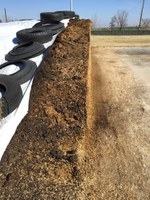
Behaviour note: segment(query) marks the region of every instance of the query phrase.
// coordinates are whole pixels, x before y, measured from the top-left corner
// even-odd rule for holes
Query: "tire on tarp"
[[[8,67],[8,66],[13,64],[14,65],[18,66],[20,69],[20,70],[14,73],[9,75],[10,76],[17,80],[19,84],[22,84],[30,80],[35,75],[37,67],[36,63],[30,60],[21,60],[19,61],[14,62],[12,61],[11,63],[11,61],[4,63],[1,65],[0,64],[0,69],[5,68],[3,67]]]
[[[17,38],[21,44],[22,41],[23,42],[33,42],[46,43],[52,40],[52,31],[48,29],[38,28],[28,28],[30,29],[25,29],[21,30],[16,33]]]
[[[53,22],[45,24],[44,24],[41,22],[39,22],[33,26],[33,28],[36,27],[47,29],[50,29],[51,30],[53,35],[54,35],[61,32],[65,29],[64,23],[58,22],[51,21]]]
[[[63,28],[64,27],[64,23],[55,21],[51,21],[51,22],[45,24],[41,22],[36,23],[32,28],[38,28],[45,27],[49,27],[50,29],[50,30],[54,31],[52,30]]]
[[[16,46],[7,54],[6,53],[5,60],[10,61],[18,61],[24,59],[31,58],[37,56],[41,54],[46,50],[43,44],[42,44],[38,42],[24,42],[26,43],[22,43]]]
[[[64,19],[64,17],[63,13],[49,12],[43,12],[41,13],[40,14],[40,18],[42,23],[48,23],[52,21],[60,21]]]
[[[66,28],[64,26],[60,26],[60,29],[59,26],[54,27],[56,26],[54,24],[54,26],[50,24],[46,24],[38,23],[37,26],[39,26],[42,30],[42,28],[45,29],[50,29],[52,31],[52,35],[53,35],[57,34],[61,32]]]
[[[52,31],[53,35],[60,33],[65,30],[65,27],[58,29],[56,29]]]
[[[81,17],[78,15],[73,16],[76,18],[74,19],[79,19]]]
[[[63,14],[65,20],[66,19],[75,17],[75,12],[73,11],[67,11],[63,10],[65,11],[57,11],[54,13],[59,13]]]
[[[15,78],[10,76],[11,75],[6,75],[0,74],[0,90],[2,93],[2,99],[1,97],[2,105],[2,117],[5,117],[14,111],[19,105],[23,97],[21,88],[18,82]]]

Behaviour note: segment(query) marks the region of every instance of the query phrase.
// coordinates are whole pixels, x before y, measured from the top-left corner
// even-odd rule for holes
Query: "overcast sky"
[[[128,20],[128,25],[137,25],[139,20],[141,7],[142,3],[142,0],[73,0],[73,7],[75,12],[80,15],[81,18],[86,18],[84,19],[92,18],[96,15],[98,20],[100,21],[99,23],[101,27],[108,26],[110,21],[111,17],[116,14],[118,10],[125,10],[129,13]],[[39,19],[40,13],[41,12],[48,12],[59,10],[69,10],[70,8],[70,0],[0,0],[0,19],[4,18],[4,8],[6,8],[8,16],[12,19],[19,19],[28,18]],[[145,6],[143,16],[143,18],[150,18],[150,0],[145,0]]]

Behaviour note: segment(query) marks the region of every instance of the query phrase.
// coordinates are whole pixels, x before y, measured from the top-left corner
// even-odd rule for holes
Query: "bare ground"
[[[89,68],[89,74],[88,79],[89,83],[88,104],[88,125],[89,130],[86,138],[84,138],[83,143],[80,147],[82,154],[84,158],[81,163],[85,168],[84,190],[81,199],[92,199],[113,200],[117,199],[125,200],[129,199],[146,200],[150,199],[150,137],[150,124],[149,126],[150,117],[149,113],[150,109],[150,100],[149,89],[144,82],[140,81],[125,61],[123,62],[122,57],[112,49],[106,48],[92,48],[92,64]]]

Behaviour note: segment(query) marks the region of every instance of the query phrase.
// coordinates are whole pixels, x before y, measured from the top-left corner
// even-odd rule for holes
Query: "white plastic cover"
[[[15,132],[17,128],[17,127],[28,111],[29,101],[31,88],[33,80],[33,79],[29,81],[21,85],[21,86],[23,93],[23,98],[18,108],[15,110],[5,118],[3,118],[0,122],[0,161],[1,159],[3,154]],[[5,56],[13,47],[17,45],[16,43],[15,45],[16,32],[23,29],[28,28],[30,28],[39,21],[35,20],[29,20],[27,21],[20,21],[5,23],[0,23],[0,64],[1,64],[7,61],[5,61]],[[0,74],[10,74],[14,73],[17,69],[17,67],[13,65],[10,66],[2,69],[0,69]],[[29,60],[35,61],[38,67],[42,61],[43,57],[43,54]],[[44,44],[45,48],[47,48],[53,44],[58,34],[53,36],[53,39],[49,42]],[[68,19],[60,21],[63,22],[65,26],[66,27],[69,21]],[[1,95],[0,93],[0,97],[1,99]]]

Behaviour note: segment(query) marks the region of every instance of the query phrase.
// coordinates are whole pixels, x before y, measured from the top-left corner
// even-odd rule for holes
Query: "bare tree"
[[[115,14],[111,19],[110,24],[109,24],[112,31],[114,27],[116,27],[117,22],[117,18]]]
[[[128,12],[124,10],[120,11],[118,11],[117,16],[117,23],[121,31],[122,30],[124,26],[125,28],[127,26],[128,16]]]
[[[91,19],[92,21],[92,28],[96,28],[100,27],[100,21],[98,17],[96,16],[98,15],[93,15],[95,16]]]
[[[120,10],[122,11],[118,11],[117,14],[112,17],[110,23],[110,28],[113,29],[115,27],[119,27],[120,30],[122,30],[124,26],[125,28],[127,26],[128,16],[128,12],[124,10]]]
[[[147,28],[149,28],[150,26],[150,18],[145,18],[147,19],[142,19],[142,27]]]

